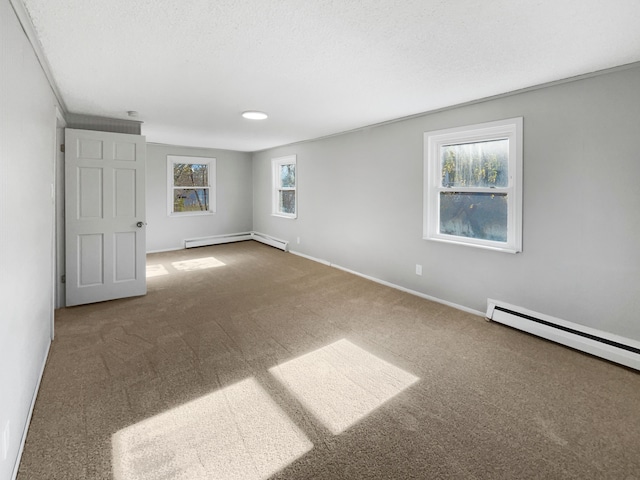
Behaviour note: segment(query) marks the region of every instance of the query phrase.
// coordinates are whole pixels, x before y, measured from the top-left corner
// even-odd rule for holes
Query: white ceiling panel
[[[152,142],[250,151],[315,138],[624,64],[640,61],[640,2],[636,0],[341,0],[23,0],[68,110],[76,113],[128,119],[126,111],[137,110],[147,139]],[[265,110],[270,118],[259,122],[241,118],[244,110]]]

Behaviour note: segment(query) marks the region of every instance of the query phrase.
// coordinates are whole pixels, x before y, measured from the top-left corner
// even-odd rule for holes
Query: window
[[[176,156],[169,155],[167,159],[168,169],[168,215],[193,215],[210,214],[215,212],[215,183],[216,159],[204,157]]]
[[[297,218],[297,202],[296,179],[296,155],[289,156],[272,159],[273,179],[273,215],[293,218]]]
[[[519,117],[505,120],[424,133],[424,213],[424,239],[455,243],[513,253],[522,251],[522,140],[523,118]]]

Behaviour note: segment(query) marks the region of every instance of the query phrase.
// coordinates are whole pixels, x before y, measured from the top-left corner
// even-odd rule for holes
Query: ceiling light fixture
[[[242,113],[242,116],[247,119],[256,120],[263,120],[269,117],[266,113],[258,111],[246,111]]]

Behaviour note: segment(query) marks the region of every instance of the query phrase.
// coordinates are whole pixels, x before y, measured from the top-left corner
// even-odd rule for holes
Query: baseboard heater
[[[640,342],[559,319],[496,300],[488,299],[486,318],[561,344],[632,368],[640,371]]]
[[[252,232],[239,233],[213,236],[190,239],[185,240],[185,248],[191,248],[221,244],[247,240],[252,240]]]
[[[257,232],[251,232],[252,235],[252,239],[265,244],[269,245],[273,247],[278,248],[284,251],[288,251],[288,241],[281,240],[271,236]]]
[[[259,232],[244,232],[240,233],[203,237],[184,240],[185,248],[190,248],[242,241],[249,240],[255,240],[260,242],[280,249],[284,251],[288,251],[288,242]]]

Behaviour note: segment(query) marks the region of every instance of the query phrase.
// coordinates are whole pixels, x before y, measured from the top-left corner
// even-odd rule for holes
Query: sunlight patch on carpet
[[[313,445],[299,429],[275,403],[253,377],[235,384],[118,431],[112,437],[112,461],[115,480],[189,479],[194,480],[226,479],[231,480],[265,480],[313,448]]]
[[[168,275],[169,273],[165,267],[161,264],[157,264],[153,265],[147,265],[146,268],[146,278],[156,277],[159,276]]]
[[[173,261],[171,265],[177,270],[182,271],[192,271],[212,268],[227,265],[214,257],[204,257],[201,258],[183,261],[174,262]]]
[[[342,339],[334,343],[269,369],[270,373],[283,384],[286,388],[334,434],[339,434],[364,418],[387,401],[420,379],[419,378],[379,358],[345,339]]]

